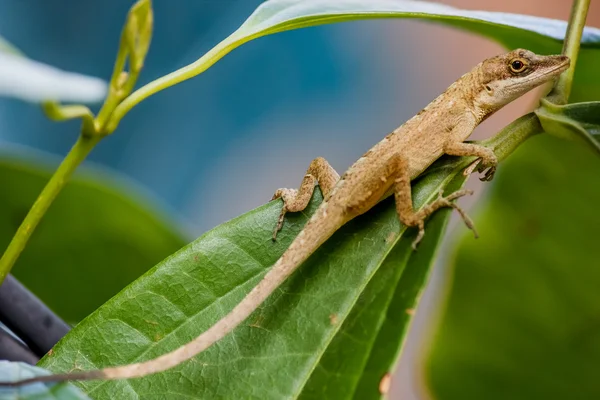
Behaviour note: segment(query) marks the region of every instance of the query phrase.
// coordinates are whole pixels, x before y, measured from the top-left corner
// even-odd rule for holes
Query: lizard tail
[[[141,377],[167,370],[197,355],[218,341],[232,331],[263,303],[270,294],[278,287],[325,241],[346,222],[342,212],[327,212],[327,203],[323,203],[289,247],[259,283],[246,296],[234,309],[210,328],[192,341],[170,352],[151,360],[133,364],[94,370],[71,373],[42,376],[13,382],[0,382],[0,386],[20,386],[36,382],[56,382],[68,380],[90,380],[97,379],[110,380]]]

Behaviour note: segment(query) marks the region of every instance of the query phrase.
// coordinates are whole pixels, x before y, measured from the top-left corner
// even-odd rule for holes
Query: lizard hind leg
[[[301,183],[299,189],[293,189],[281,188],[276,191],[272,199],[273,200],[280,198],[283,200],[283,206],[273,233],[273,240],[276,240],[277,234],[283,226],[285,214],[288,212],[298,212],[304,210],[307,206],[311,198],[315,188],[315,184],[318,183],[325,200],[341,177],[339,175],[324,158],[318,157],[311,162]]]
[[[397,212],[400,220],[403,224],[409,227],[418,227],[418,234],[412,244],[414,250],[422,239],[425,233],[424,224],[425,219],[439,209],[445,207],[449,207],[457,210],[468,228],[474,232],[475,237],[479,237],[478,236],[473,223],[463,209],[452,201],[462,196],[474,194],[472,190],[460,190],[444,197],[441,189],[438,198],[418,211],[415,211],[413,207],[410,180],[407,164],[400,159],[398,173],[398,177],[395,181],[395,200]]]

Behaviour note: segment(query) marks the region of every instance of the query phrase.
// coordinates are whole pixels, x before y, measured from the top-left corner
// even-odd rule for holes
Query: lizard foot
[[[412,248],[416,251],[417,246],[424,236],[424,219],[440,208],[445,207],[449,207],[455,209],[459,214],[468,228],[473,231],[475,238],[479,237],[472,220],[460,206],[452,201],[466,195],[473,195],[473,190],[460,190],[443,197],[443,190],[440,190],[437,199],[425,207],[417,214],[419,218],[415,224],[418,228],[418,234],[412,244]]]
[[[276,191],[272,199],[273,200],[280,198],[283,200],[283,206],[276,226],[273,233],[272,240],[276,241],[278,232],[282,229],[284,222],[284,218],[287,212],[299,212],[305,209],[309,203],[317,183],[318,183],[325,199],[339,180],[339,175],[329,164],[324,158],[318,157],[312,161],[307,170],[298,189],[291,189],[281,188]]]
[[[465,169],[463,173],[464,176],[467,176],[471,174],[475,171],[482,173],[485,171],[485,173],[481,178],[480,176],[480,181],[491,181],[493,178],[496,171],[496,167],[498,163],[497,159],[493,159],[485,161],[481,158],[478,158]]]

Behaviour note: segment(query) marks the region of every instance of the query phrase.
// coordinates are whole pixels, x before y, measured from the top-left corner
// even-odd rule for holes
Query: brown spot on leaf
[[[390,373],[386,373],[380,381],[379,386],[379,390],[380,394],[384,395],[388,394],[391,384],[391,375]]]
[[[330,314],[329,318],[331,325],[335,325],[337,324],[339,320],[337,315],[335,314]]]
[[[386,243],[391,243],[395,240],[397,233],[395,231],[391,231],[387,236],[386,239]]]
[[[415,314],[415,310],[414,308],[410,308],[405,310],[406,314],[411,315],[409,316],[414,316]]]

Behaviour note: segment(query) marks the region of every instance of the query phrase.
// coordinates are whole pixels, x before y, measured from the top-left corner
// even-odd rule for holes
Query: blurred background
[[[380,20],[339,24],[282,33],[253,41],[232,52],[201,76],[157,94],[137,106],[124,119],[114,135],[103,141],[89,157],[89,161],[118,171],[135,180],[186,222],[194,237],[227,220],[268,201],[278,187],[296,187],[313,157],[324,156],[340,173],[382,137],[413,115],[457,78],[482,59],[502,52],[500,45],[450,28],[409,20]],[[57,67],[109,79],[122,24],[132,1],[56,0],[51,2],[10,0],[0,2],[0,34],[31,57]],[[173,2],[154,0],[155,32],[140,85],[192,62],[238,27],[261,1],[257,0],[180,0]],[[55,123],[48,121],[37,106],[0,98],[0,147],[10,144],[24,145],[63,156],[77,138],[79,122]],[[441,271],[438,267],[419,310],[401,363],[392,383],[392,398],[415,399],[420,398],[418,369],[414,368],[424,325]],[[571,2],[536,0],[485,1],[485,9],[567,19]],[[500,112],[478,129],[476,137],[487,137],[531,107],[530,96]],[[478,0],[448,0],[440,2],[463,8],[484,7]],[[600,26],[599,4],[592,4],[587,25]]]

